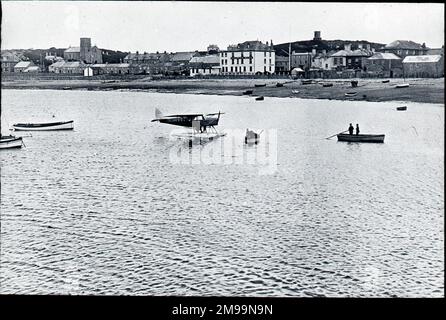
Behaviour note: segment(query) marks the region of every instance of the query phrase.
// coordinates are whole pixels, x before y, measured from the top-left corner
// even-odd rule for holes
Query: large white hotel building
[[[270,73],[271,74],[275,72],[275,53],[272,41],[271,44],[264,44],[260,41],[247,41],[236,45],[230,45],[226,51],[220,51],[220,74],[233,75],[237,75],[244,74],[248,75],[261,73],[262,74]]]

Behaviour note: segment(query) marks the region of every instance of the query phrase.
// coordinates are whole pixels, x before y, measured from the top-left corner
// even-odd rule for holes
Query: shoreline
[[[303,85],[300,80],[280,79],[197,79],[153,80],[140,79],[131,81],[125,80],[90,80],[86,79],[72,80],[63,79],[59,80],[38,80],[34,79],[22,80],[2,81],[1,89],[43,89],[66,90],[111,91],[119,90],[138,91],[153,91],[167,93],[201,94],[243,96],[243,92],[247,90],[253,90],[253,94],[246,96],[254,98],[258,96],[271,97],[286,97],[293,98],[356,101],[382,102],[386,101],[405,102],[414,102],[444,104],[444,78],[436,79],[392,79],[387,83],[383,83],[381,79],[315,79],[312,84]],[[396,89],[396,84],[409,83],[409,87]],[[351,87],[351,80],[358,80],[358,87]],[[346,92],[356,92],[355,96],[345,96]],[[323,87],[322,83],[331,83],[332,87]],[[284,85],[280,87],[276,87],[277,82]],[[254,87],[258,84],[266,85],[262,87]]]

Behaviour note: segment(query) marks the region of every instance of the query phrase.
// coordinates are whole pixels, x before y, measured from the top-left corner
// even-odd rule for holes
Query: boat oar
[[[345,131],[338,133],[335,134],[324,139],[329,139],[339,134],[341,134],[346,132],[349,130],[345,130]]]

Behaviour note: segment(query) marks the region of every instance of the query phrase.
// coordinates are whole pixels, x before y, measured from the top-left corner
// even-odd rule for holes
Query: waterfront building
[[[275,55],[275,73],[278,74],[282,75],[286,75],[290,73],[289,58],[290,57],[278,56],[280,55]]]
[[[190,76],[201,75],[218,75],[220,72],[220,59],[218,54],[212,54],[214,55],[198,56],[192,57],[189,62]]]
[[[405,77],[416,77],[431,78],[444,77],[444,59],[442,55],[421,55],[419,56],[406,56],[402,62],[403,66],[403,73]]]
[[[429,49],[425,44],[419,44],[415,42],[411,41],[403,40],[397,40],[388,44],[383,48],[383,52],[388,53],[393,53],[403,59],[407,56],[413,56],[426,55]]]
[[[353,70],[357,70],[362,69],[363,71],[366,63],[367,58],[373,55],[373,51],[366,49],[362,48],[362,46],[358,47],[356,50],[352,50],[350,44],[346,44],[343,50],[340,50],[333,54],[331,56],[333,60],[333,68],[339,70],[348,69]]]
[[[365,66],[365,71],[391,77],[398,76],[402,75],[402,59],[394,54],[390,53],[377,52],[372,56],[366,59]]]
[[[323,50],[322,53],[316,54],[312,59],[311,69],[326,70],[332,70],[333,68],[333,60],[335,60],[331,57],[335,52],[336,51],[331,51],[327,53],[326,50]]]
[[[299,68],[305,71],[309,70],[312,64],[313,56],[317,55],[315,49],[314,51],[310,53],[310,52],[301,53],[293,52],[291,56],[291,68]]]
[[[30,69],[28,68],[33,67],[36,65],[31,61],[19,61],[14,67],[14,72],[22,73],[32,71],[30,72],[35,72],[35,70],[34,68]]]
[[[14,72],[14,66],[21,61],[20,57],[16,54],[13,52],[2,51],[1,56],[1,71],[4,72]]]
[[[275,53],[272,42],[264,44],[260,41],[247,41],[239,44],[228,46],[227,50],[220,52],[220,60],[221,74],[243,75],[266,74],[271,74],[275,72]]]
[[[86,68],[88,73],[90,70],[87,69],[90,68],[93,75],[100,74],[98,75],[105,74],[116,75],[125,74],[129,74],[130,72],[130,64],[126,63],[110,64],[112,63],[108,64],[94,64],[90,65]],[[84,70],[84,76],[85,74],[85,68]]]
[[[66,74],[83,74],[86,66],[86,64],[81,61],[58,61],[48,67],[49,72],[53,73]]]

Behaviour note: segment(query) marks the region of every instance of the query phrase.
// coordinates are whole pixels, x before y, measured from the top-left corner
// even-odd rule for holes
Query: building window
[[[264,64],[266,64],[266,57],[264,60]]]
[[[246,72],[246,66],[244,66],[243,69],[244,72]]]
[[[254,71],[252,70],[252,66],[250,66],[250,72]]]
[[[233,71],[233,67],[232,66],[230,70],[231,70],[232,73]]]

